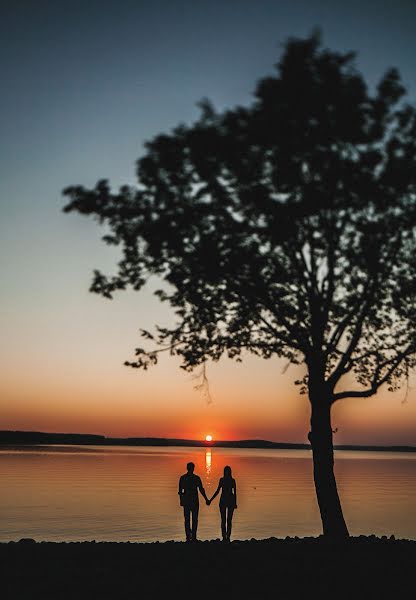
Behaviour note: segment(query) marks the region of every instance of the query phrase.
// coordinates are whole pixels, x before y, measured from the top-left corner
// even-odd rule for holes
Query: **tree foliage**
[[[122,257],[114,277],[95,272],[91,290],[111,298],[114,292],[129,287],[139,291],[151,275],[158,275],[167,285],[155,293],[173,307],[177,319],[171,328],[156,327],[156,333],[142,331],[151,348],[136,348],[136,358],[126,364],[144,368],[157,361],[158,352],[164,348],[181,357],[184,369],[191,369],[209,359],[217,360],[224,354],[239,360],[245,351],[267,358],[276,355],[297,364],[306,362],[307,374],[301,385],[310,391],[314,378],[324,383],[333,401],[350,396],[370,396],[384,383],[393,391],[415,363],[415,316],[416,108],[404,101],[405,90],[395,69],[387,71],[374,91],[369,90],[362,75],[356,69],[353,53],[343,54],[323,48],[317,35],[304,40],[289,39],[274,75],[258,81],[252,104],[218,113],[208,101],[201,102],[201,116],[192,126],[181,125],[168,134],[159,135],[146,145],[146,153],[137,163],[138,185],[114,192],[104,179],[91,191],[75,185],[64,190],[69,202],[64,209],[94,216],[107,227],[106,243],[122,246]],[[347,373],[351,387],[346,389],[339,383]]]

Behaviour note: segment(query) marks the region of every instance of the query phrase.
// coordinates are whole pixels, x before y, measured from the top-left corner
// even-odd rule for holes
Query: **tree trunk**
[[[314,478],[317,499],[321,516],[324,536],[336,539],[342,539],[348,537],[349,533],[343,515],[340,500],[338,494],[334,471],[333,436],[330,413],[331,409],[331,402],[326,393],[310,396],[312,408],[311,419],[311,431],[308,436],[312,446]]]

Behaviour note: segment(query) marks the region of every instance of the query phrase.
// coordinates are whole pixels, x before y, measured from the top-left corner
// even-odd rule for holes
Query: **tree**
[[[356,68],[353,53],[341,54],[324,48],[317,34],[305,39],[290,39],[286,44],[275,75],[258,81],[252,105],[218,113],[207,100],[201,103],[201,116],[192,126],[180,125],[168,135],[159,135],[146,145],[146,153],[137,163],[138,186],[112,191],[107,181],[102,179],[92,191],[76,185],[63,191],[70,199],[64,210],[94,216],[109,229],[103,241],[121,246],[123,255],[116,275],[108,278],[96,270],[91,290],[111,299],[113,293],[129,286],[139,291],[150,275],[158,275],[167,285],[155,293],[174,308],[177,323],[171,328],[156,328],[156,334],[144,330],[142,335],[154,345],[150,350],[137,347],[135,359],[125,364],[144,369],[155,363],[162,349],[181,357],[183,368],[189,370],[209,359],[216,361],[224,354],[241,361],[244,351],[266,358],[276,356],[306,367],[306,376],[297,383],[309,397],[311,408],[310,441],[312,448],[316,492],[325,535],[340,538],[348,536],[334,477],[333,435],[330,414],[332,405],[343,398],[373,396],[383,384],[395,391],[415,364],[415,323],[416,109],[402,100],[405,92],[396,69],[387,71],[372,94]]]

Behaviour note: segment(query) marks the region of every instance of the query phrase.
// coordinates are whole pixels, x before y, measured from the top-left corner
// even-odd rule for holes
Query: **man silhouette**
[[[180,499],[180,504],[184,510],[184,519],[186,538],[186,542],[197,541],[198,514],[199,512],[199,501],[198,490],[204,498],[208,506],[210,504],[202,484],[200,477],[194,474],[195,465],[192,461],[187,464],[187,473],[181,476],[179,480],[179,488],[178,492]],[[192,517],[192,527],[191,524],[191,515]]]

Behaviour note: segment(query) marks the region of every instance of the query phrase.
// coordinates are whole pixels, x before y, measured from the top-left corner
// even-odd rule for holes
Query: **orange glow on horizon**
[[[2,429],[51,432],[100,434],[109,437],[159,437],[201,440],[210,443],[206,436],[211,435],[213,440],[237,440],[260,439],[281,442],[308,442],[310,408],[307,396],[300,396],[292,380],[299,375],[293,371],[275,374],[276,365],[264,360],[249,358],[240,364],[225,360],[221,363],[210,365],[210,377],[213,402],[208,405],[202,395],[195,392],[189,377],[183,375],[175,361],[162,360],[156,368],[143,373],[137,373],[117,364],[116,359],[103,365],[95,356],[79,365],[60,367],[46,357],[29,367],[23,379],[19,369],[10,364],[11,356],[6,353],[1,356],[6,373],[0,382],[0,414]],[[408,401],[403,402],[403,389],[391,395],[385,389],[370,399],[348,399],[333,406],[332,417],[335,444],[416,445],[414,422],[416,417],[415,391],[410,389]]]

